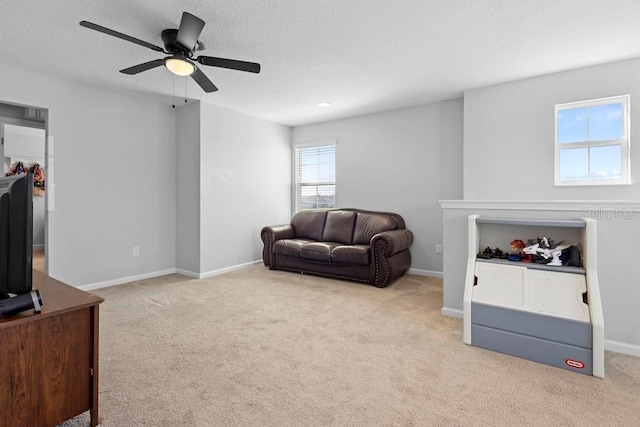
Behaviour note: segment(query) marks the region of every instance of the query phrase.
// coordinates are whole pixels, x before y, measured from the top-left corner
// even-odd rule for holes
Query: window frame
[[[292,190],[291,207],[292,215],[298,212],[297,208],[298,206],[298,186],[305,184],[298,181],[298,171],[296,165],[296,153],[298,149],[311,148],[330,146],[334,146],[334,169],[336,169],[337,147],[337,141],[333,138],[328,140],[324,140],[312,142],[294,144],[292,147],[292,181],[291,179]],[[335,171],[333,182],[324,182],[314,183],[314,185],[334,185],[334,209],[337,205],[337,187],[336,180],[337,171]]]
[[[555,158],[554,168],[555,174],[555,186],[563,187],[570,186],[590,186],[613,185],[627,185],[631,184],[630,173],[630,94],[560,104],[556,104],[554,112],[555,134],[554,138]],[[589,136],[587,132],[587,140],[578,142],[562,143],[558,142],[558,112],[565,110],[569,110],[579,108],[585,108],[618,103],[622,104],[622,133],[621,138],[613,140],[595,141],[588,141]],[[620,146],[621,152],[621,177],[618,179],[603,179],[591,178],[575,180],[566,180],[562,181],[560,178],[560,154],[563,149],[607,147],[605,146]]]

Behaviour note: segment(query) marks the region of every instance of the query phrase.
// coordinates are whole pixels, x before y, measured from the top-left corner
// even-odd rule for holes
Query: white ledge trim
[[[637,210],[640,214],[640,200],[540,200],[538,201],[530,200],[439,200],[442,209],[462,209],[485,210],[517,210],[550,211],[571,211],[582,212],[595,209],[602,211],[614,211],[624,209],[630,209]]]

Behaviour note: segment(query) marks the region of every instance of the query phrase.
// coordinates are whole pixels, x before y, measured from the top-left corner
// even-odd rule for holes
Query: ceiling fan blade
[[[255,73],[259,73],[261,69],[260,64],[256,63],[236,60],[221,58],[206,56],[199,56],[196,61],[201,64],[206,65],[230,69],[249,72]]]
[[[80,25],[84,27],[116,37],[148,48],[154,50],[154,51],[165,52],[163,48],[133,37],[127,35],[110,29],[87,21],[81,21]]]
[[[139,73],[150,69],[155,68],[164,64],[164,59],[158,59],[151,61],[137,65],[121,70],[119,72],[130,75],[134,75]]]
[[[219,90],[204,73],[200,69],[196,67],[195,71],[190,75],[196,82],[204,91],[208,93],[213,92]]]
[[[205,22],[199,18],[187,12],[183,12],[180,24],[176,38],[176,41],[183,47],[192,50],[196,44],[196,43],[205,24]]]

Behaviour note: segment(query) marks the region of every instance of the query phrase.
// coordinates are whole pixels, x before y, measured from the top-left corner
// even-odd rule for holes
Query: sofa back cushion
[[[336,210],[334,211],[329,211],[327,214],[325,225],[322,237],[322,241],[329,242],[336,242],[346,244],[351,244],[354,230],[354,225],[356,218],[356,212]]]
[[[358,212],[355,224],[355,228],[353,238],[353,244],[369,244],[372,237],[376,234],[385,231],[393,230],[398,228],[395,220],[391,216],[384,214],[368,213]]]
[[[296,238],[314,240],[312,241],[336,242],[344,244],[355,244],[368,245],[375,234],[385,231],[403,228],[404,223],[399,225],[395,214],[380,213],[368,211],[360,211],[353,209],[340,210],[311,209],[296,213],[291,220]]]
[[[295,214],[291,220],[291,224],[294,228],[295,236],[298,238],[308,239],[321,242],[323,233],[327,212],[326,210],[307,210],[305,211],[301,211]]]

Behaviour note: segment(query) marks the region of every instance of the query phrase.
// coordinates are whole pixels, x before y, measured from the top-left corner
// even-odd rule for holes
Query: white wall
[[[462,124],[463,103],[461,99],[448,101],[293,128],[293,144],[333,139],[337,140],[336,153],[336,196],[338,206],[396,212],[403,216],[409,229],[415,234],[412,249],[412,268],[429,273],[442,273],[442,256],[435,254],[435,245],[442,243],[442,214],[438,200],[462,197]]]
[[[45,133],[44,129],[14,125],[10,124],[5,124],[4,129],[4,153],[5,157],[15,157],[19,160],[23,161],[28,164],[37,162],[43,165],[45,153],[45,142],[44,144]]]
[[[0,64],[0,101],[48,108],[48,134],[55,136],[56,190],[56,210],[49,212],[48,249],[50,275],[73,285],[87,285],[175,268],[176,211],[175,206],[176,175],[175,168],[175,114],[171,106],[107,91],[97,87],[68,81]],[[132,246],[140,246],[140,257],[132,257]]]
[[[200,264],[200,274],[206,276],[228,268],[262,259],[261,228],[267,225],[286,223],[290,220],[291,190],[291,128],[207,103],[200,102],[200,171],[200,237],[201,241]]]
[[[464,197],[466,201],[481,200],[487,207],[481,209],[445,210],[445,245],[444,312],[462,310],[463,272],[465,268],[466,240],[461,238],[467,230],[462,217],[472,213],[484,215],[511,215],[533,218],[574,218],[584,216],[596,217],[598,229],[598,266],[608,348],[640,355],[640,294],[635,267],[637,256],[631,248],[632,244],[640,239],[640,151],[634,146],[634,129],[640,129],[640,109],[634,108],[635,100],[640,99],[640,58],[580,69],[466,91],[464,103]],[[622,94],[631,94],[631,144],[632,186],[554,187],[554,104]],[[491,211],[491,201],[529,201],[532,207],[512,208],[507,211]],[[561,202],[569,200],[581,201],[568,204]]]

